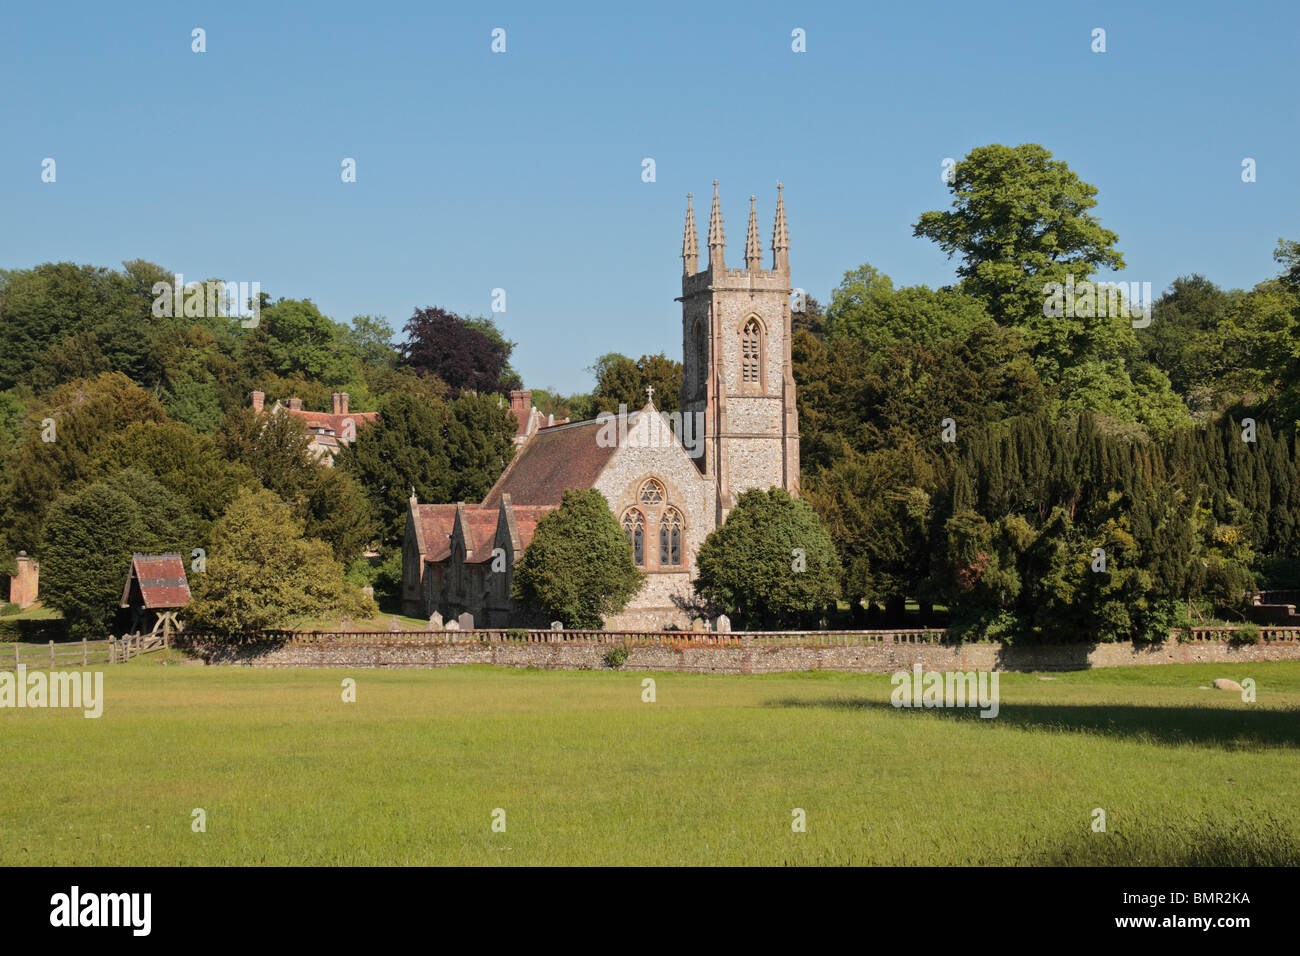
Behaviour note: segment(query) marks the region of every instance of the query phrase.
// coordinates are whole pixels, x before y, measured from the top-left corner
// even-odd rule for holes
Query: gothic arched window
[[[682,523],[680,513],[671,507],[665,509],[660,519],[659,527],[660,549],[659,563],[661,567],[674,567],[682,565]]]
[[[647,480],[642,484],[638,498],[642,505],[650,505],[662,503],[665,497],[664,486],[657,480],[652,478]]]
[[[741,335],[741,350],[742,384],[759,384],[761,380],[761,328],[757,319],[751,317],[744,325]]]
[[[643,567],[645,562],[645,523],[643,515],[636,509],[629,509],[622,518],[622,524],[633,549],[634,563],[639,567]]]

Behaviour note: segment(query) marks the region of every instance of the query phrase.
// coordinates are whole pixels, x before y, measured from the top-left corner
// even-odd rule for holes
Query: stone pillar
[[[16,559],[16,572],[11,576],[10,589],[10,601],[18,605],[20,609],[25,609],[37,601],[38,597],[39,573],[39,562],[27,556],[26,551],[20,551]]]

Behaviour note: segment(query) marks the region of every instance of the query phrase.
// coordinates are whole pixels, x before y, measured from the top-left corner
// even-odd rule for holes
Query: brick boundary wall
[[[604,656],[612,647],[625,646],[630,650],[623,670],[726,674],[753,674],[824,670],[864,673],[893,673],[920,664],[926,671],[1058,671],[1189,662],[1242,663],[1300,659],[1300,628],[1261,628],[1263,639],[1259,644],[1232,644],[1220,630],[1187,632],[1162,644],[1117,643],[1010,647],[994,643],[950,643],[937,631],[753,633],[531,631],[525,638],[502,631],[411,632],[283,633],[276,643],[218,644],[200,636],[187,635],[180,642],[207,663],[265,667],[356,667],[429,668],[483,663],[502,667],[577,670],[607,669]]]

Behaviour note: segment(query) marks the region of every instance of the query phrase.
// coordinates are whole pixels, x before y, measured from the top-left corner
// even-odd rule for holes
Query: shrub
[[[606,651],[603,658],[605,666],[610,669],[620,669],[625,665],[630,655],[630,648],[625,645],[619,645],[610,648]]]
[[[1234,630],[1229,643],[1241,645],[1250,645],[1259,644],[1263,638],[1259,625],[1253,622],[1246,622]]]

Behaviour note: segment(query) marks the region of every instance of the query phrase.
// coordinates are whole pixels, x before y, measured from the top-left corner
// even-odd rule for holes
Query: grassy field
[[[263,670],[169,665],[149,656],[105,670],[105,716],[94,721],[69,710],[0,709],[0,862],[7,865],[230,864],[1300,864],[1300,824],[1295,815],[1300,769],[1300,663],[1119,668],[1057,675],[1001,675],[1001,714],[990,721],[969,712],[894,710],[887,675],[710,676],[663,673],[513,671],[479,667],[426,670]],[[1256,679],[1259,702],[1246,705],[1237,694],[1197,689],[1219,676]],[[1092,809],[1106,809],[1107,833],[1091,832]],[[355,704],[340,700],[344,677],[357,679]],[[657,681],[657,702],[642,703],[641,680]],[[193,809],[206,810],[206,833],[191,831]],[[792,832],[793,809],[806,810],[807,832]],[[506,832],[492,832],[492,813],[505,810]]]

